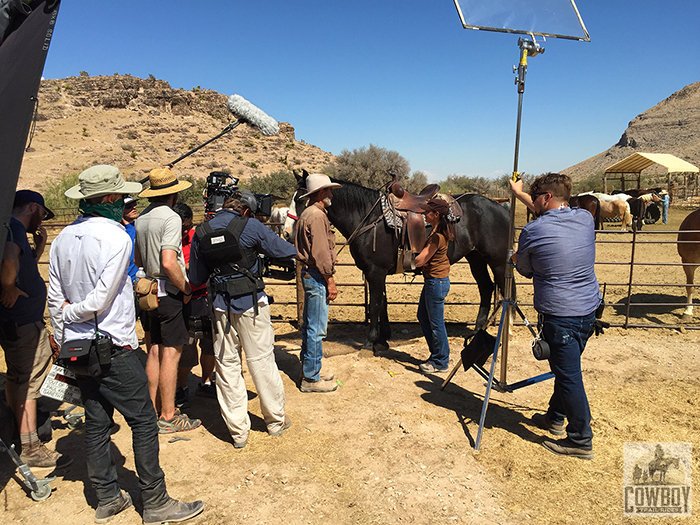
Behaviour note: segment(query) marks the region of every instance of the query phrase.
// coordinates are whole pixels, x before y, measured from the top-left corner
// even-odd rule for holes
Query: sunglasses
[[[537,192],[533,193],[530,193],[531,198],[533,202],[539,197],[539,196],[548,194],[551,192]]]

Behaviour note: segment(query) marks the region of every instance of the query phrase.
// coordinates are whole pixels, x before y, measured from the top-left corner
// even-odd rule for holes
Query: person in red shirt
[[[195,395],[199,397],[216,398],[216,392],[212,379],[215,366],[215,360],[208,305],[206,284],[199,287],[193,287],[193,295],[190,305],[191,309],[190,316],[202,318],[204,327],[210,329],[204,331],[204,337],[200,339],[190,338],[188,344],[183,345],[183,350],[178,369],[178,379],[176,393],[176,408],[185,409],[191,405],[189,398],[189,389],[187,385],[187,379],[192,368],[198,364],[197,347],[198,340],[201,352],[200,360],[202,371],[201,381],[198,385]],[[191,208],[183,202],[177,202],[173,209],[182,218],[182,251],[187,271],[189,271],[190,252],[192,240],[195,233],[193,226],[193,214]]]

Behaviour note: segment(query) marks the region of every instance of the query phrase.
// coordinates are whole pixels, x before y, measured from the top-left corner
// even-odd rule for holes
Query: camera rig
[[[206,218],[211,218],[216,212],[222,208],[224,203],[227,198],[235,198],[249,205],[256,215],[270,216],[272,207],[272,194],[252,194],[244,195],[238,186],[239,179],[223,171],[211,171],[206,180],[206,187],[203,193]],[[248,195],[252,195],[254,199],[252,201],[248,199]]]

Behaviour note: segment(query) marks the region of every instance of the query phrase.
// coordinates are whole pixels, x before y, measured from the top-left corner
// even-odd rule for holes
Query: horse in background
[[[387,347],[391,334],[387,310],[386,277],[396,271],[402,236],[384,221],[380,202],[381,192],[350,182],[332,179],[343,186],[333,190],[332,205],[327,208],[329,220],[347,240],[359,228],[369,226],[364,232],[356,236],[349,245],[351,254],[357,267],[363,272],[368,283],[370,296],[369,315],[370,330],[364,348],[379,349]],[[466,257],[479,289],[480,303],[476,323],[476,331],[485,326],[488,319],[495,283],[504,294],[506,265],[508,254],[509,215],[505,208],[484,196],[473,194],[463,194],[455,197],[462,209],[463,215],[455,225],[455,240],[449,243],[448,255],[451,265]],[[300,198],[306,191],[306,176],[296,175],[298,180],[297,190],[294,197],[296,210],[300,215],[306,205],[305,200]],[[494,281],[489,274],[489,267],[494,276]]]
[[[268,224],[271,230],[278,236],[283,237],[285,224],[288,218],[287,213],[288,215],[289,207],[283,207],[273,206],[271,210],[271,214],[269,219]]]
[[[687,304],[681,319],[682,322],[691,322],[693,318],[693,308],[694,276],[696,268],[700,265],[700,208],[689,214],[683,221],[680,226],[677,238],[677,250],[683,264],[683,269],[685,273],[687,286],[686,287]]]
[[[570,197],[569,202],[569,206],[587,210],[594,217],[594,228],[597,230],[601,229],[601,217],[600,213],[601,211],[599,199],[593,195],[580,195],[576,196]]]

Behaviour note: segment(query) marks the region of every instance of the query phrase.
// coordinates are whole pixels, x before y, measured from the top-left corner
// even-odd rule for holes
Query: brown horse
[[[632,216],[629,205],[626,201],[620,200],[608,201],[600,200],[600,219],[619,217],[622,224],[621,230],[626,231],[632,227]]]
[[[694,274],[696,269],[700,264],[700,227],[700,208],[689,214],[683,221],[679,228],[677,250],[684,265],[683,269],[685,273],[687,286],[686,287],[687,305],[681,320],[683,322],[692,322],[693,312]]]
[[[601,229],[600,202],[597,197],[590,195],[580,195],[578,196],[570,197],[569,202],[570,207],[577,207],[589,211],[594,219],[595,229],[597,230]]]

